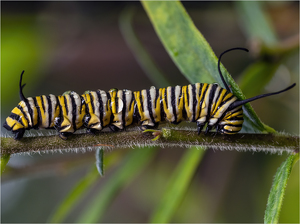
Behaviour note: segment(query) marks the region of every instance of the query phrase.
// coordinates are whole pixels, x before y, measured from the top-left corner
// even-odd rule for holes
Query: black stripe
[[[28,128],[27,126],[28,129],[30,127],[29,122],[27,115],[24,111],[22,107],[23,106],[18,105],[17,108],[19,109],[26,120],[28,124]],[[25,125],[24,124],[24,126],[25,126]]]
[[[90,101],[92,109],[92,113],[95,113],[94,103],[93,102],[94,100],[92,95],[90,91],[89,95],[90,97]]]
[[[197,101],[196,94],[196,88],[194,83],[192,86],[192,97],[193,107],[192,109],[193,113],[192,118],[192,122],[195,122],[196,112]]]
[[[108,111],[110,107],[111,112],[110,121],[108,125],[112,123],[113,121],[114,116],[112,112],[111,102],[111,96],[109,92],[107,94],[107,101],[106,107],[107,105],[107,111]],[[109,102],[110,100],[110,103],[107,102]]]
[[[166,114],[164,110],[163,101],[164,103],[163,98],[163,89],[161,90],[160,103],[160,109],[161,117],[161,121],[164,121],[166,116]]]
[[[41,116],[41,112],[39,107],[37,103],[36,97],[33,97],[34,104],[36,108],[38,113],[37,116],[38,116],[37,123],[38,124],[34,125],[37,129],[38,127],[40,122]]]
[[[49,117],[48,122],[48,127],[50,127],[52,119],[52,104],[50,96],[46,96],[48,105],[48,119]],[[55,114],[55,111],[54,112]]]
[[[196,120],[200,117],[201,111],[201,105],[202,107],[201,98],[201,94],[203,87],[203,83],[200,83],[200,85],[198,95],[199,101],[197,101],[197,104],[199,104],[199,109],[198,113],[200,114],[195,114],[195,120]]]
[[[185,121],[187,119],[187,115],[185,107],[185,99],[184,94],[182,88],[184,87],[181,87],[180,94],[179,98],[183,98],[183,108],[181,108],[182,110],[182,116]]]
[[[75,102],[74,96],[72,94],[68,95],[70,96],[72,105],[72,122],[74,130],[74,132],[75,132],[77,128],[76,125],[77,108],[77,106]]]
[[[138,91],[140,92],[140,95],[139,99],[141,104],[141,108],[144,113],[144,107],[143,102],[142,91]]]
[[[202,105],[205,100],[206,93],[208,89],[209,85],[206,85],[206,86],[203,92],[202,98],[200,100],[200,106],[199,117],[199,119],[202,111]],[[203,85],[201,89],[202,92],[202,89],[204,85]]]
[[[99,103],[99,108],[100,120],[101,126],[103,129],[103,110],[104,112],[103,107],[103,103],[101,95],[99,90],[97,90],[96,93],[98,97]]]
[[[46,113],[45,108],[43,96],[44,95],[40,96],[41,100],[41,102],[44,113]]]
[[[85,101],[83,96],[81,95],[80,94],[81,104],[80,109],[80,113],[81,113],[83,105],[85,105],[87,108],[87,105]]]
[[[215,93],[217,86],[218,85],[214,84],[213,85],[211,89],[209,94],[209,98],[208,109],[206,118],[207,122],[210,118],[212,105],[212,104],[215,94]]]
[[[135,96],[135,94],[133,94],[134,108],[133,118],[135,123],[139,123],[140,119],[139,109],[138,108],[137,104],[137,100]]]
[[[235,121],[240,120],[244,120],[243,117],[239,117],[235,116],[236,117],[233,117],[226,120],[230,120],[233,121],[231,120]],[[238,114],[238,116],[239,116],[239,115]]]
[[[155,121],[153,116],[152,105],[151,103],[152,101],[150,93],[150,90],[146,90],[147,98],[147,105],[150,117],[153,123],[155,124]]]
[[[187,104],[189,107],[189,96],[188,91],[189,93],[188,88],[189,90],[188,85],[185,92],[185,94],[187,97]]]
[[[28,110],[28,112],[30,116],[31,122],[32,120],[32,125],[30,126],[30,125],[29,123],[29,127],[35,127],[34,126],[33,115],[33,110],[30,105],[29,102],[28,98],[26,101],[23,101],[25,104]]]
[[[64,98],[64,102],[66,110],[66,115],[68,115],[69,111],[68,110],[68,106],[66,96],[65,94],[63,97]]]
[[[217,124],[219,124],[220,121],[223,120],[223,119],[226,115],[228,111],[229,106],[226,111],[224,111],[222,115],[220,117],[216,123]],[[234,95],[230,97],[225,101],[221,101],[223,102],[218,106],[221,107],[226,103],[231,100],[234,96]],[[225,94],[224,97],[225,99],[225,96],[228,94]],[[229,91],[228,93],[230,93]]]
[[[25,126],[23,122],[22,121],[21,117],[18,115],[14,113],[12,113],[8,116],[12,119],[15,120],[20,123],[24,126]]]
[[[176,103],[175,91],[175,87],[171,87],[171,103],[173,111],[174,119],[175,117],[174,123],[177,123],[177,116],[175,103]]]
[[[124,130],[126,122],[125,118],[126,120],[125,114],[126,116],[127,107],[126,102],[127,104],[126,99],[126,93],[125,95],[126,90],[123,90],[122,93],[123,109],[122,110],[122,125]]]
[[[165,91],[164,96],[164,97],[166,104],[167,109],[168,107],[168,100],[167,95],[168,87],[164,88],[165,89],[164,93]]]
[[[223,90],[223,88],[221,88],[216,99],[215,103],[217,104],[217,103],[220,98],[221,94]],[[219,109],[220,105],[219,105],[217,109]],[[216,111],[217,111],[217,110],[216,109]]]
[[[61,127],[61,125],[63,121],[62,111],[62,107],[58,98],[58,96],[54,96],[56,97],[56,100],[57,104],[56,104],[59,108],[59,114],[58,119],[59,117],[59,121],[58,124],[55,116],[54,120],[54,128],[58,130],[59,131]]]

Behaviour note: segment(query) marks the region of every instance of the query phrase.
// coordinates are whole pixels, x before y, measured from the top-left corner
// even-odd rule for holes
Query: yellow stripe
[[[40,110],[40,114],[41,116],[39,125],[40,127],[44,127],[43,123],[44,124],[45,122],[49,122],[47,121],[46,120],[45,112],[42,105],[42,101],[40,96],[37,96],[36,98],[37,104]]]
[[[225,130],[232,131],[237,131],[241,130],[242,127],[238,127],[230,126],[225,125],[224,128]]]
[[[199,100],[198,103],[200,108],[200,102],[203,101],[202,105],[199,111],[199,114],[197,115],[197,119],[200,118],[200,114],[201,114],[203,107],[204,109],[206,105],[205,104],[205,97],[203,100],[204,94],[204,92],[206,88],[208,85],[207,83],[204,83],[202,88],[200,98],[199,96]]]
[[[227,113],[227,115],[221,120],[227,120],[233,117],[235,117],[239,115],[243,115],[243,110],[240,110],[234,113]]]
[[[22,121],[24,125],[24,128],[28,128],[28,122],[25,118],[26,114],[25,116],[20,109],[16,107],[12,110],[12,113],[16,114],[20,116]]]
[[[141,117],[141,121],[144,121],[145,120],[142,106],[141,104],[140,95],[141,94],[140,91],[135,91],[134,93],[138,109],[139,113]]]
[[[116,97],[117,91],[116,89],[113,89],[109,90],[109,93],[111,97],[111,109],[113,114],[116,114],[117,113],[116,102]]]
[[[169,104],[168,98],[169,98],[168,88],[170,88],[172,87],[167,87],[167,88],[163,88],[162,93],[163,105],[164,111],[166,115],[166,119],[171,122],[173,119],[174,114],[172,113],[171,112],[170,107],[169,109],[166,101],[166,98]],[[170,99],[171,101],[171,96]]]
[[[157,98],[156,102],[154,102],[154,113],[156,114],[153,114],[153,115],[155,122],[160,122],[161,120],[161,114],[160,101],[162,94],[162,90],[160,87],[158,94],[160,95]]]
[[[219,90],[221,91],[221,92],[220,96],[215,105],[215,107],[212,113],[212,115],[215,114],[215,113],[219,106],[223,101],[223,98],[226,92],[226,90],[224,89]]]
[[[225,101],[232,96],[234,95],[232,93],[228,93],[223,100],[224,101]]]

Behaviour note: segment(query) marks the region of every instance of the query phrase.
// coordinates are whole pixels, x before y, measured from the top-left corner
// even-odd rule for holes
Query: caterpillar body
[[[65,140],[70,135],[80,128],[86,128],[88,133],[94,133],[101,130],[107,126],[113,131],[122,130],[134,123],[140,123],[144,130],[145,129],[156,127],[160,122],[166,120],[174,124],[177,124],[185,120],[197,123],[198,130],[198,134],[202,131],[203,127],[207,124],[206,133],[215,128],[217,132],[224,134],[234,134],[238,132],[242,129],[243,119],[243,114],[242,105],[257,99],[286,91],[294,87],[295,83],[289,87],[281,91],[257,96],[252,98],[240,101],[237,97],[232,94],[224,79],[220,70],[220,60],[222,55],[229,51],[238,49],[248,51],[247,49],[241,48],[234,48],[223,52],[219,58],[218,64],[219,72],[226,89],[216,84],[198,83],[185,86],[179,86],[156,89],[154,86],[147,90],[136,91],[112,89],[107,92],[102,90],[92,91],[86,91],[84,94],[80,95],[73,91],[69,91],[60,96],[56,96],[51,94],[49,96],[25,97],[22,91],[25,85],[22,85],[22,79],[24,72],[22,72],[19,85],[21,102],[12,111],[10,115],[6,120],[3,126],[14,134],[14,138],[18,140],[22,138],[26,130],[34,128],[54,128],[59,132],[59,136]]]

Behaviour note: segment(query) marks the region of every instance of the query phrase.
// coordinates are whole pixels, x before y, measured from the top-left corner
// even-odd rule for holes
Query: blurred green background
[[[127,7],[136,7],[133,23],[137,36],[163,72],[175,83],[182,85],[188,84],[187,80],[182,76],[162,46],[144,10],[139,2],[1,2],[1,124],[19,101],[18,85],[20,73],[25,70],[23,82],[27,84],[24,90],[25,97],[47,94],[59,95],[68,90],[73,90],[79,93],[89,90],[103,89],[107,91],[112,88],[139,90],[149,87],[153,84],[140,67],[121,34],[119,23],[121,13]],[[208,149],[202,161],[176,215],[171,221],[176,222],[262,222],[268,196],[274,173],[286,156],[258,153],[227,151]],[[93,151],[83,154],[66,153],[62,154],[22,155],[14,156],[9,162],[10,172],[2,177],[1,190],[1,222],[47,222],[59,204],[77,182],[88,174],[95,161]],[[162,196],[168,179],[185,150],[181,148],[165,148],[159,149],[154,159],[146,169],[120,192],[108,207],[102,221],[107,222],[146,222]],[[240,6],[235,2],[182,2],[187,11],[214,51],[218,55],[225,50],[234,47],[247,47],[254,52],[256,40],[248,34],[240,14]],[[278,130],[299,135],[299,53],[297,49],[288,56],[278,68],[275,76],[263,90],[264,93],[281,89],[294,82],[297,89],[280,95],[253,102],[254,109],[263,122]],[[299,33],[299,2],[265,2],[263,8],[280,42],[287,41]],[[107,153],[108,156],[119,155],[119,159],[106,172],[105,177],[99,179],[86,196],[67,218],[64,222],[75,222],[80,214],[118,169],[122,169],[122,158],[133,149],[116,149]],[[281,222],[299,222],[299,162],[291,174],[280,218]],[[222,62],[238,83],[245,68],[259,59],[252,54],[240,53],[231,53],[224,57]],[[257,86],[253,84],[253,91],[257,94],[262,93],[255,91]],[[8,135],[2,128],[2,135]]]

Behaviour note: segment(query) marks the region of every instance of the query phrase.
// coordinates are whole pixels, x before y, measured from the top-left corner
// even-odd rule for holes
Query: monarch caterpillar
[[[107,92],[102,90],[92,91],[86,91],[84,94],[80,95],[73,91],[67,91],[62,96],[46,95],[34,97],[25,98],[23,91],[22,79],[24,71],[21,73],[19,85],[21,102],[12,111],[9,117],[7,117],[3,126],[14,134],[14,139],[19,140],[23,137],[25,130],[31,129],[48,128],[54,128],[59,132],[59,136],[65,140],[78,129],[85,127],[88,133],[94,133],[103,129],[104,127],[109,126],[112,131],[123,130],[128,126],[136,122],[140,123],[144,129],[152,128],[157,126],[159,122],[166,120],[174,124],[177,124],[184,120],[197,123],[198,135],[207,123],[206,134],[215,127],[217,132],[225,134],[235,134],[241,130],[243,122],[243,114],[242,105],[257,99],[280,93],[288,90],[294,87],[296,83],[281,91],[260,95],[244,100],[240,100],[232,94],[222,75],[220,67],[220,61],[222,56],[229,51],[236,50],[243,50],[249,52],[244,48],[233,48],[223,52],[220,56],[218,62],[218,70],[225,89],[217,84],[197,83],[192,85],[171,87],[156,89],[154,86],[147,90],[136,91],[112,89]]]

